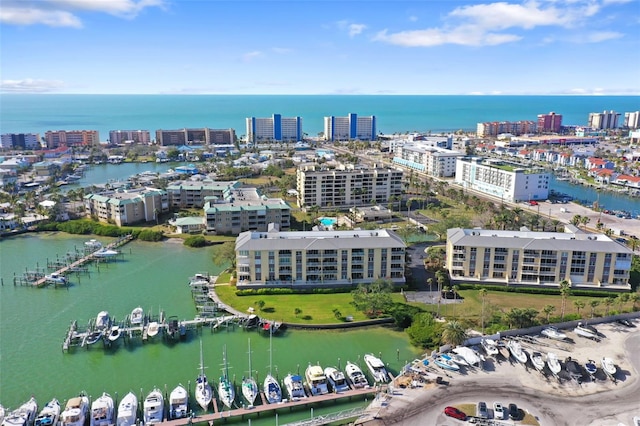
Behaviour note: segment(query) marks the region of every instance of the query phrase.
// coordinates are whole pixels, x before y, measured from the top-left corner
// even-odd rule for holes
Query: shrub
[[[207,241],[206,240],[203,236],[199,235],[194,235],[186,238],[183,243],[185,246],[197,248],[206,246],[207,245]]]
[[[137,234],[137,238],[143,241],[157,242],[158,241],[162,240],[163,236],[163,235],[162,231],[156,231],[149,229],[142,229],[144,230],[140,230]]]

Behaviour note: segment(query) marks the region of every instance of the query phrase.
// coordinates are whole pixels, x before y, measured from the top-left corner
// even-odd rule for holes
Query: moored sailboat
[[[259,391],[256,381],[253,377],[252,367],[251,362],[251,350],[250,339],[248,339],[249,371],[247,377],[243,377],[242,386],[242,392],[245,399],[248,402],[249,406],[253,406],[254,403]]]
[[[282,401],[282,390],[280,385],[276,379],[272,374],[272,332],[270,332],[270,336],[269,363],[269,372],[266,376],[263,383],[263,391],[266,397],[268,403],[272,404],[274,403],[278,403]]]
[[[205,367],[203,362],[202,341],[200,341],[200,366],[199,364],[200,373],[196,379],[195,396],[197,402],[203,410],[207,411],[208,407],[211,402],[213,393],[210,385],[204,372]]]
[[[226,349],[226,345],[224,345],[223,352],[223,365],[222,374],[219,380],[218,393],[221,401],[226,407],[231,408],[235,399],[235,389],[229,378],[228,369],[228,365]]]

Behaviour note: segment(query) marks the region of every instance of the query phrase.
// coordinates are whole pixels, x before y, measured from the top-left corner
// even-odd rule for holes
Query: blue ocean
[[[611,110],[621,113],[640,110],[640,97],[636,96],[399,96],[377,95],[281,95],[45,95],[1,94],[0,99],[0,133],[23,133],[30,132],[43,134],[48,130],[64,130],[87,129],[99,131],[101,140],[106,141],[109,130],[149,130],[153,133],[158,129],[177,129],[188,127],[233,128],[239,136],[246,133],[245,117],[269,117],[273,114],[281,114],[286,117],[301,116],[303,121],[303,131],[312,137],[323,131],[323,116],[345,116],[349,113],[377,116],[377,129],[383,133],[428,132],[441,133],[460,129],[474,131],[478,122],[510,120],[536,120],[538,114],[553,112],[563,115],[563,125],[586,125],[589,113]]]

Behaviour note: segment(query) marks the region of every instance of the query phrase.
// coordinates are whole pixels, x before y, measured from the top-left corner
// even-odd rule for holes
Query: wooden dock
[[[74,272],[79,270],[88,262],[95,259],[95,251],[81,257],[73,262],[65,266],[64,265],[50,274],[55,274],[64,275],[70,272]],[[112,250],[122,246],[133,240],[133,236],[130,234],[122,237],[103,248],[100,250]],[[31,283],[34,287],[41,287],[50,283],[48,277],[44,276]]]
[[[304,398],[292,401],[284,400],[280,403],[274,404],[264,404],[265,399],[261,391],[261,397],[263,404],[251,407],[245,407],[224,411],[218,411],[217,405],[214,405],[214,413],[201,415],[192,418],[188,417],[179,419],[165,421],[161,423],[164,426],[175,426],[190,425],[193,423],[207,422],[213,425],[217,420],[238,417],[242,419],[251,416],[258,417],[263,413],[274,414],[278,411],[291,410],[304,407],[313,404],[350,399],[356,397],[362,397],[380,392],[382,388],[376,387],[370,387],[362,389],[353,389],[339,393],[332,393]]]

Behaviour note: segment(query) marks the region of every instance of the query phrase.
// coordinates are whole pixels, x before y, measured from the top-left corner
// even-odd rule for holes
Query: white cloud
[[[347,20],[342,20],[337,22],[336,21],[336,26],[342,31],[346,31],[351,38],[362,33],[367,27],[365,24],[358,23],[354,23]]]
[[[411,16],[409,16],[408,20],[411,22],[417,22],[419,18],[417,16],[413,15]]]
[[[14,93],[43,93],[55,91],[64,87],[65,85],[63,81],[55,80],[48,80],[27,78],[20,80],[4,80],[0,81],[0,91],[5,93],[9,92]]]
[[[388,34],[386,30],[378,33],[374,38],[374,40],[387,42],[388,43],[408,47],[426,47],[437,46],[445,44],[452,44],[470,46],[496,45],[521,40],[520,36],[509,34],[503,34],[487,32],[483,31],[479,28],[465,26],[448,31],[436,28],[432,29],[410,31],[406,31],[393,34]]]
[[[25,26],[39,24],[54,27],[63,27],[82,28],[82,22],[76,13],[83,12],[105,13],[123,18],[133,19],[144,9],[148,7],[164,7],[164,0],[38,0],[3,0],[3,5],[0,9],[0,22],[8,24]]]
[[[601,31],[599,32],[588,33],[585,38],[587,42],[592,43],[597,43],[605,41],[619,38],[624,37],[622,33],[611,31]]]
[[[286,48],[276,47],[271,48],[271,49],[274,53],[281,54],[287,54],[292,52],[292,49]]]
[[[263,56],[263,53],[260,51],[250,51],[252,52],[248,52],[242,55],[242,60],[245,62],[250,62],[259,57]]]

